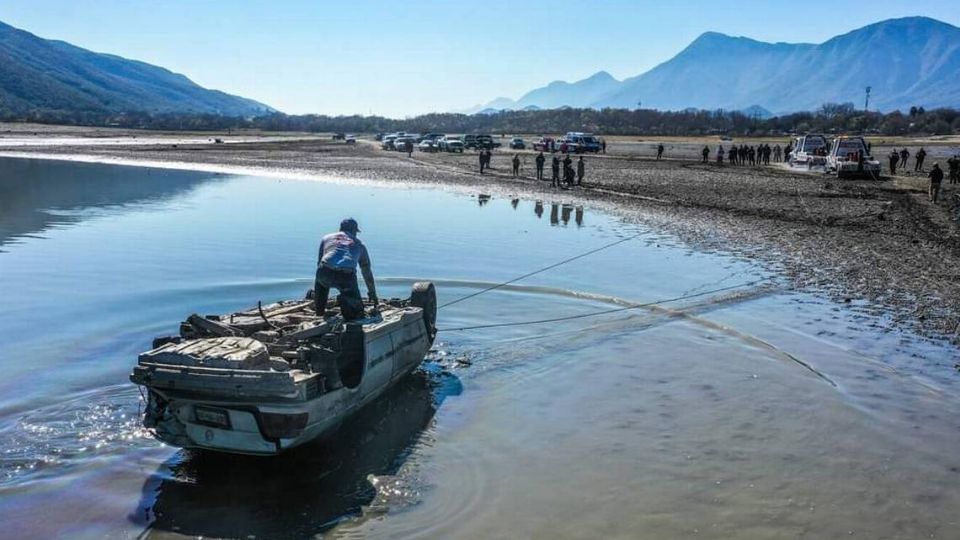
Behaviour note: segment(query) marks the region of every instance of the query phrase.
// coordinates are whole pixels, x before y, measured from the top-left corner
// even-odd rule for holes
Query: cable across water
[[[751,286],[770,281],[769,279],[761,279],[725,287],[649,302],[579,314],[552,318],[522,321],[515,321],[500,323],[494,323],[470,326],[446,328],[438,328],[437,332],[451,332],[514,326],[520,326],[541,324],[579,319],[643,308],[656,306],[662,304],[700,297],[730,290]]]
[[[438,306],[438,310],[463,301],[516,282],[526,278],[557,267],[598,252],[642,236],[642,232],[637,234],[621,239],[555,263],[512,279],[464,296]]]

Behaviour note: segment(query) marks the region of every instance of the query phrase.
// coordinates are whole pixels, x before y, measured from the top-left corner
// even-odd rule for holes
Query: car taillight
[[[269,413],[261,412],[259,416],[261,430],[264,436],[269,439],[292,438],[299,436],[307,425],[308,413],[289,414],[277,413]]]

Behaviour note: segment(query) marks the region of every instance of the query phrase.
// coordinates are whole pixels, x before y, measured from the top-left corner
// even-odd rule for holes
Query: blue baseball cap
[[[358,224],[356,220],[352,218],[346,218],[341,221],[340,230],[346,232],[360,232]]]

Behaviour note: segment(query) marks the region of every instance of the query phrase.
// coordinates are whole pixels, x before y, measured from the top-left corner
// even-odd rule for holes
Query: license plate
[[[224,429],[231,429],[230,418],[227,410],[223,409],[201,406],[194,406],[196,421],[201,424]]]

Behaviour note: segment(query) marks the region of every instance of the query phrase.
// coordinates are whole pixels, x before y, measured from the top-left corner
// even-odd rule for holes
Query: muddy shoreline
[[[523,164],[520,178],[513,178],[508,168],[513,152],[502,150],[495,153],[490,174],[478,175],[476,154],[438,154],[414,152],[412,159],[401,153],[384,151],[371,141],[362,140],[355,147],[326,140],[293,137],[256,141],[225,138],[224,144],[174,141],[176,135],[149,135],[153,137],[170,137],[170,144],[140,144],[134,139],[106,144],[50,144],[49,137],[35,147],[28,144],[6,145],[0,136],[0,153],[137,163],[152,162],[183,166],[239,168],[255,173],[315,175],[335,178],[452,186],[480,193],[609,206],[627,218],[655,222],[700,249],[724,251],[748,256],[783,272],[797,289],[822,291],[890,320],[890,329],[908,328],[933,337],[945,337],[957,343],[960,326],[960,232],[956,217],[960,210],[953,194],[960,194],[959,188],[946,182],[939,204],[927,202],[925,174],[909,172],[875,181],[843,180],[776,167],[722,167],[699,163],[694,154],[700,143],[670,145],[667,160],[655,161],[642,152],[642,145],[612,142],[606,156],[588,156],[585,187],[559,191],[534,178],[534,152],[519,152]],[[874,153],[883,156],[889,150],[880,147]]]

